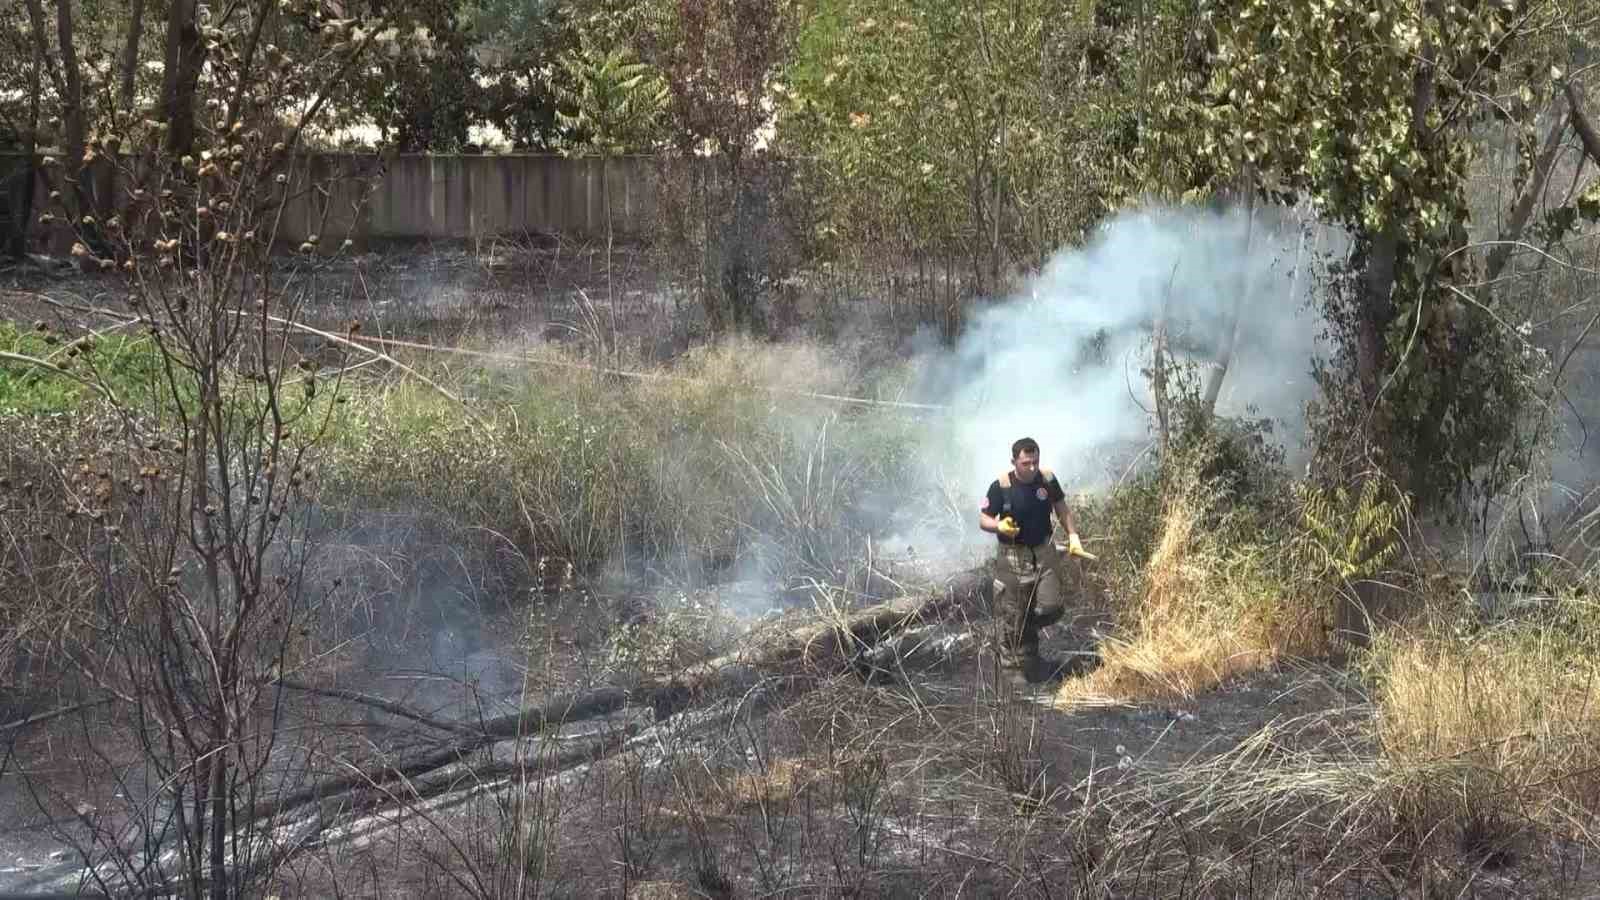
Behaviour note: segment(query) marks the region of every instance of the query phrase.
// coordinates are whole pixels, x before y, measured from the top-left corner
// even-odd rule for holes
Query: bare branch
[[[483,735],[483,730],[468,725],[437,719],[385,698],[352,690],[321,687],[290,679],[280,679],[274,683],[287,689],[308,694],[343,700],[371,707],[401,718],[408,719],[440,730],[469,735]]]
[[[74,380],[95,390],[114,403],[120,405],[120,401],[108,387],[93,379],[86,378],[71,371],[39,358],[7,351],[0,351],[0,360],[10,361],[45,369],[55,374]]]
[[[108,697],[79,703],[48,711],[0,725],[0,733],[8,733],[44,723],[82,711],[111,703],[115,698]]]
[[[1501,237],[1503,241],[1492,250],[1487,261],[1486,280],[1492,282],[1500,275],[1509,260],[1513,242],[1519,240],[1533,211],[1537,199],[1543,193],[1569,119],[1577,120],[1578,114],[1576,106],[1571,106],[1567,115],[1557,115],[1548,132],[1527,184],[1512,210],[1510,218]]]
[[[1573,123],[1585,151],[1585,156],[1600,166],[1600,136],[1583,108],[1582,100],[1572,80],[1568,79],[1563,84],[1563,92],[1568,102]]]

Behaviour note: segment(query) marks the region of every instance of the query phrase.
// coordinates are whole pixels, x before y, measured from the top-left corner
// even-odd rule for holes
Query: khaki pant
[[[1002,668],[1021,669],[1039,657],[1039,631],[1062,619],[1064,608],[1061,575],[1063,560],[1053,541],[1048,540],[1038,546],[1000,545],[996,560],[991,637]]]

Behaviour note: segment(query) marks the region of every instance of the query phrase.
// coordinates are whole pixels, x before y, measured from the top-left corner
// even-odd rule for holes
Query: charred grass
[[[1085,710],[1066,718],[1042,705],[993,696],[968,670],[927,672],[919,684],[875,688],[842,678],[761,715],[737,715],[719,729],[664,731],[660,740],[596,764],[571,778],[514,785],[509,795],[547,802],[536,848],[543,896],[1107,896],[1218,897],[1264,896],[1578,896],[1584,883],[1580,843],[1551,839],[1522,843],[1515,861],[1476,858],[1457,829],[1426,834],[1405,798],[1409,776],[1374,747],[1365,703],[1262,715],[1248,732],[1178,741],[1159,723],[1134,726],[1120,714]],[[431,829],[432,857],[385,843],[343,859],[344,872],[361,873],[360,855],[419,861],[344,882],[351,896],[378,889],[387,896],[459,896],[441,885],[461,868]],[[507,800],[432,825],[465,847],[465,835],[501,833]],[[1326,698],[1352,696],[1334,671],[1305,670],[1282,682],[1298,691],[1327,690]],[[497,863],[516,872],[514,854]]]
[[[1588,573],[1524,616],[1486,625],[1457,604],[1429,602],[1340,669],[1304,668],[1343,649],[1334,624],[1352,578],[1391,574],[1408,563],[1377,552],[1401,514],[1381,497],[1317,494],[1237,449],[1205,447],[1084,506],[1083,527],[1104,565],[1075,577],[1115,618],[1093,670],[1039,704],[996,693],[969,662],[951,658],[880,685],[832,675],[802,693],[767,683],[714,730],[676,729],[559,778],[539,757],[444,818],[420,818],[363,848],[309,848],[283,867],[282,895],[567,896],[1363,896],[1428,891],[1561,895],[1582,882],[1577,852],[1594,847],[1600,741]],[[887,393],[904,375],[872,376],[815,347],[762,348],[733,342],[628,379],[563,364],[504,368],[405,360],[434,380],[364,376],[347,383],[315,481],[322,556],[314,577],[350,588],[329,653],[357,634],[412,636],[477,615],[483,635],[516,633],[524,672],[546,689],[611,673],[659,677],[729,648],[743,631],[735,611],[692,587],[734,571],[848,604],[896,587],[874,584],[861,552],[872,529],[871,491],[902,472],[916,423],[895,413],[843,414],[803,393]],[[0,460],[8,487],[4,558],[7,672],[35,676],[89,624],[82,599],[92,586],[57,538],[67,530],[104,527],[67,513],[80,486],[61,472],[88,465],[115,425],[78,394],[57,396],[30,380],[24,399],[58,409],[12,408]],[[1324,686],[1319,704],[1225,716],[1232,685],[1314,671],[1289,687]],[[587,588],[610,578],[678,586],[675,604],[615,605]],[[1203,738],[1172,738],[1182,720],[1135,717],[1176,706],[1228,724]],[[452,700],[484,715],[482,674],[458,671]],[[591,618],[577,624],[550,611],[564,597]]]

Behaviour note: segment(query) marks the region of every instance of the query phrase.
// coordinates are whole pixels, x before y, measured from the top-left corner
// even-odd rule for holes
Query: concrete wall
[[[294,170],[293,193],[280,233],[283,240],[297,243],[311,234],[358,241],[469,239],[505,234],[554,233],[588,237],[604,236],[606,225],[602,168],[599,158],[569,158],[551,155],[500,155],[466,156],[409,154],[382,158],[368,154],[320,153],[308,155]],[[606,163],[613,229],[620,238],[648,229],[654,206],[658,160],[648,157],[621,157]],[[19,154],[0,154],[0,174],[19,171],[23,160]],[[37,188],[35,212],[48,208],[42,184]],[[327,192],[315,185],[332,186]]]

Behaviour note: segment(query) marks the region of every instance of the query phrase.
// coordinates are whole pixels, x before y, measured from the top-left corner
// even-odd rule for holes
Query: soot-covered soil
[[[1574,849],[1543,844],[1516,847],[1490,871],[1457,854],[1408,857],[1351,835],[1339,808],[1286,810],[1263,776],[1318,759],[1345,769],[1372,764],[1370,709],[1350,674],[1322,664],[1286,664],[1236,678],[1183,702],[1103,702],[1061,709],[1050,686],[1026,692],[995,685],[969,628],[983,611],[966,609],[849,673],[786,668],[662,722],[645,709],[623,709],[540,744],[532,739],[469,755],[426,800],[410,800],[403,786],[354,792],[322,811],[329,827],[305,837],[274,878],[270,892],[279,897],[728,896],[1432,896],[1428,883],[1455,896],[1584,896],[1590,869]],[[107,776],[136,770],[124,719],[113,709],[27,731],[15,744],[0,794],[6,864],[0,866],[0,896],[62,889],[78,861],[69,841],[85,838],[85,825],[119,826],[129,786]],[[440,658],[432,691],[416,690],[416,676],[363,665],[340,676],[339,686],[387,696],[446,720],[468,721],[526,698],[509,688],[526,677],[533,697],[626,676],[606,669],[606,634],[616,610],[648,607],[571,596],[520,635],[507,619],[486,623],[471,652],[500,696],[474,695]],[[374,772],[442,740],[438,733],[343,700],[294,695],[282,714],[287,778],[365,767]],[[1061,655],[1085,652],[1105,617],[1083,610],[1047,634],[1046,651]],[[599,755],[548,768],[554,755],[609,737]],[[534,647],[528,633],[554,638]]]

